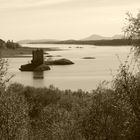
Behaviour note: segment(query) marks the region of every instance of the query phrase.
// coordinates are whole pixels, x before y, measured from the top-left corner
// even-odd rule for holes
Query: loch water
[[[12,79],[10,83],[15,82],[30,86],[39,87],[48,87],[49,85],[53,85],[61,89],[68,89],[75,90],[80,89],[88,91],[90,91],[98,86],[103,80],[111,81],[117,70],[119,68],[120,62],[124,62],[130,51],[130,46],[104,46],[82,45],[66,45],[58,44],[60,45],[54,44],[23,44],[23,46],[33,47],[40,48],[58,48],[62,50],[56,51],[48,51],[49,55],[55,56],[51,58],[49,57],[45,57],[45,59],[57,59],[64,58],[69,59],[75,63],[74,65],[60,66],[51,66],[51,70],[50,71],[38,72],[21,72],[19,69],[22,64],[26,64],[30,62],[32,58],[31,57],[17,58],[10,58],[8,59],[9,63],[9,73],[15,75]],[[82,59],[85,57],[95,57],[95,59]]]

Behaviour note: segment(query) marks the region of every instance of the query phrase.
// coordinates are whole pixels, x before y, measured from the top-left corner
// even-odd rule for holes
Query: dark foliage
[[[8,48],[9,49],[15,49],[21,47],[19,44],[9,40],[6,42],[0,39],[0,49]]]

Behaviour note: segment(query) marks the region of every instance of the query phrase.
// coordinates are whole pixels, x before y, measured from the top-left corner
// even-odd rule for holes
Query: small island
[[[94,57],[84,57],[81,59],[97,59]]]
[[[50,65],[70,65],[75,64],[73,62],[67,59],[63,58],[61,59],[55,60],[45,61],[45,64]]]
[[[33,58],[31,62],[31,63],[23,65],[21,65],[20,70],[23,71],[41,71],[50,70],[50,67],[44,63],[44,56],[43,55],[44,53],[42,49],[37,49],[36,51],[32,51]]]
[[[61,59],[48,61],[44,61],[44,55],[43,55],[44,53],[42,49],[38,49],[33,51],[32,50],[32,55],[33,59],[32,59],[31,63],[23,65],[22,64],[20,68],[19,69],[19,70],[24,71],[43,71],[50,70],[49,64],[50,65],[69,65],[74,64],[73,62],[67,59],[63,59],[65,58]]]

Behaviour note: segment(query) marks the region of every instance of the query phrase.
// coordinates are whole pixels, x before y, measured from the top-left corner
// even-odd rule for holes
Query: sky
[[[69,39],[80,39],[85,38],[93,34],[97,34],[105,36],[112,36],[116,34],[122,34],[122,29],[125,23],[126,13],[129,12],[136,14],[140,9],[140,0],[0,0],[0,38],[6,40],[10,39],[16,41],[26,39],[56,39],[60,40]]]

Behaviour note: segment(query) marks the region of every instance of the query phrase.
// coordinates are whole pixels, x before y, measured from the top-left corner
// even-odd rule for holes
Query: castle
[[[26,65],[21,65],[21,67],[19,69],[22,71],[41,71],[50,70],[50,67],[47,65],[66,65],[75,64],[71,61],[66,59],[62,59],[49,61],[44,62],[44,53],[43,49],[38,49],[33,51],[32,52],[32,58],[31,63],[25,64]]]
[[[44,53],[42,49],[38,49],[33,51],[32,52],[33,58],[31,62],[32,62],[33,65],[37,65],[38,66],[44,63],[44,55],[43,57]]]

